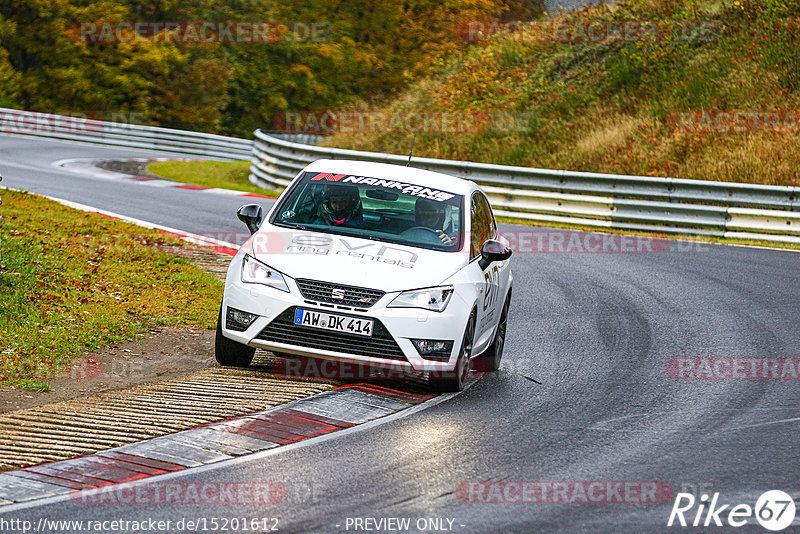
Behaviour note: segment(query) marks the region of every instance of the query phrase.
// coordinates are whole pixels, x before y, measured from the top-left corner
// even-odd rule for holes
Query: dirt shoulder
[[[192,327],[166,327],[152,330],[138,339],[109,345],[102,351],[86,352],[77,359],[70,369],[64,371],[58,378],[47,380],[50,391],[41,391],[12,387],[0,388],[0,413],[35,407],[110,391],[120,390],[170,379],[185,375],[217,365],[214,356],[214,330]],[[198,268],[223,281],[231,257],[206,248],[189,246],[163,246],[162,250],[187,259]]]
[[[213,354],[214,331],[196,328],[172,328],[154,330],[144,339],[116,344],[108,347],[102,352],[86,353],[58,378],[47,381],[51,391],[37,391],[25,389],[0,389],[0,413],[68,400],[104,392],[124,389],[174,378],[217,365]]]

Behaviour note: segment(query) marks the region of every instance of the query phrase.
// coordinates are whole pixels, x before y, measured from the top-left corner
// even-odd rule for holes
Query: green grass
[[[660,38],[650,41],[589,41],[566,43],[552,39],[520,41],[496,36],[452,56],[436,70],[437,74],[420,82],[395,99],[372,108],[379,112],[417,112],[429,110],[458,113],[485,113],[487,118],[475,131],[460,134],[420,133],[413,152],[418,156],[570,170],[800,186],[800,133],[787,122],[785,130],[736,133],[702,128],[692,132],[680,127],[681,113],[706,111],[725,112],[739,111],[796,113],[800,106],[800,34],[796,17],[800,16],[800,0],[630,0],[563,16],[567,25],[599,19],[610,21],[658,21]],[[326,140],[328,146],[401,154],[407,154],[411,135],[406,132],[368,133],[340,133]],[[683,31],[693,25],[702,31]]]
[[[184,183],[189,183],[203,187],[229,189],[250,192],[270,196],[277,196],[281,193],[277,191],[264,189],[253,184],[248,180],[250,161],[164,161],[148,165],[148,171],[164,178]]]
[[[0,384],[31,389],[45,389],[47,379],[57,376],[85,351],[96,351],[110,344],[131,339],[153,327],[176,326],[214,327],[222,294],[222,283],[167,251],[181,245],[177,239],[159,232],[97,215],[74,210],[35,195],[2,190],[0,282]]]
[[[48,384],[35,379],[22,379],[17,382],[16,386],[22,389],[33,390],[31,391],[47,392],[51,390],[50,386]]]

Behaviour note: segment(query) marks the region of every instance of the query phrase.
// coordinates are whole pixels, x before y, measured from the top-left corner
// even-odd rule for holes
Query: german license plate
[[[310,310],[297,309],[295,313],[294,322],[295,325],[347,333],[370,337],[373,331],[373,320],[364,318],[356,318],[323,312],[310,311]]]

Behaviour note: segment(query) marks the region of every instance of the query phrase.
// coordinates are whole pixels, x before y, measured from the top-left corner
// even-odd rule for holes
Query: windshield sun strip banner
[[[347,184],[367,185],[388,190],[396,190],[404,194],[423,198],[440,202],[445,202],[457,196],[456,194],[451,193],[418,185],[387,179],[383,179],[343,174],[319,173],[309,179],[312,181],[322,181],[335,182]]]

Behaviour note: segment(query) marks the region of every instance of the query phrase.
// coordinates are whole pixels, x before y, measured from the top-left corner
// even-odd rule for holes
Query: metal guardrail
[[[0,108],[0,134],[7,134],[72,141],[121,148],[133,148],[168,152],[191,156],[200,156],[216,159],[228,159],[249,160],[252,152],[252,140],[236,138],[218,135],[173,129],[94,120],[77,117]]]
[[[791,187],[552,170],[414,157],[413,166],[472,180],[484,187],[498,215],[520,218],[550,224],[575,224],[591,227],[742,238],[800,243],[800,187]],[[408,156],[320,147],[302,143],[317,143],[319,136],[271,135],[256,129],[254,141],[205,133],[101,121],[51,114],[0,108],[0,133],[72,141],[124,148],[135,148],[217,159],[251,160],[251,181],[269,189],[284,188],[305,165],[317,159],[354,159],[405,165]]]
[[[482,186],[493,205],[497,215],[520,218],[550,224],[572,224],[603,228],[800,243],[800,188],[752,184],[551,170],[415,157],[412,166],[472,180]],[[285,187],[306,164],[318,159],[352,159],[406,165],[407,156],[312,146],[279,139],[256,129],[250,171],[250,182],[272,189]]]

